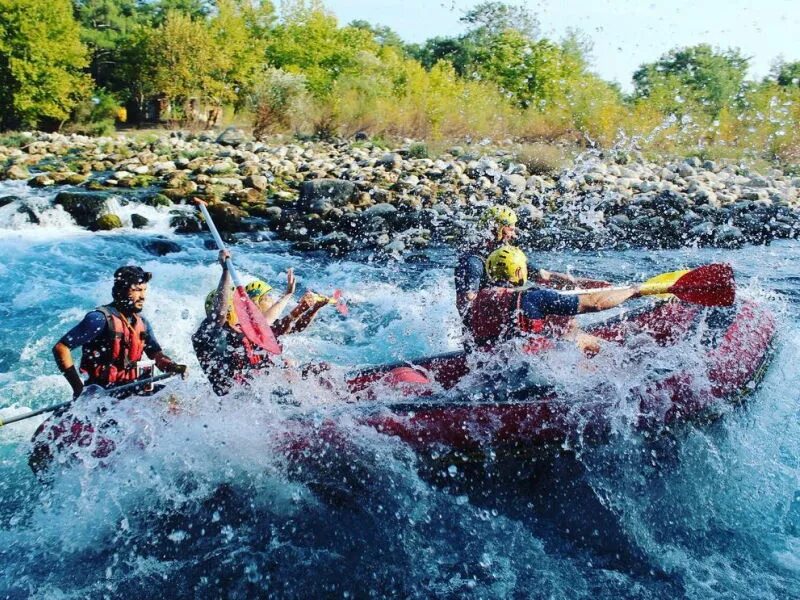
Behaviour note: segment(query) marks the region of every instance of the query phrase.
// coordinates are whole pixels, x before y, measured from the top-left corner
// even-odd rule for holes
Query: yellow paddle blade
[[[313,292],[311,293],[312,298],[315,303],[326,302],[329,304],[336,304],[337,300],[332,297],[327,296]]]
[[[671,272],[664,273],[651,278],[644,282],[641,287],[641,291],[642,295],[652,295],[659,299],[668,299],[674,296],[665,292],[677,282],[681,277],[689,272],[689,270],[680,270]]]

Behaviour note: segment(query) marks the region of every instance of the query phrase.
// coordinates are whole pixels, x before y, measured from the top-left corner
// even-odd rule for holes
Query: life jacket
[[[241,346],[233,350],[231,358],[231,363],[234,380],[241,384],[243,382],[255,372],[267,369],[274,364],[267,352],[254,344],[245,336],[240,332],[236,332],[236,337]]]
[[[533,354],[553,347],[553,341],[551,336],[558,333],[557,328],[551,327],[550,317],[539,319],[533,319],[525,316],[521,310],[522,292],[514,289],[495,287],[481,289],[472,305],[469,317],[470,331],[476,345],[483,349],[488,349],[499,343],[520,337],[526,338],[524,350]]]
[[[97,384],[105,387],[118,385],[133,381],[137,378],[136,362],[140,360],[144,351],[146,332],[144,320],[137,314],[133,314],[130,320],[110,304],[96,309],[105,316],[107,324],[105,334],[86,344],[82,348],[81,370],[89,375],[88,384]]]

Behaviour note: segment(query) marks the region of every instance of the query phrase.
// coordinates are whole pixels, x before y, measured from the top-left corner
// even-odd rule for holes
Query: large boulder
[[[209,205],[208,210],[214,222],[220,231],[230,232],[245,231],[249,229],[244,220],[249,216],[248,213],[227,202],[220,201]]]
[[[331,208],[336,207],[341,207],[349,203],[354,197],[357,190],[356,186],[353,182],[349,181],[334,179],[318,179],[304,182],[300,190],[300,194],[298,200],[298,204],[301,209],[316,209],[315,212],[319,212],[320,204],[330,204]]]
[[[68,214],[70,214],[77,224],[84,227],[94,227],[100,217],[107,212],[107,207],[106,203],[109,195],[107,193],[89,192],[61,192],[54,198],[54,204],[61,205]]]
[[[218,144],[230,146],[237,146],[246,142],[247,141],[247,137],[243,130],[235,127],[228,127],[215,139]]]
[[[161,238],[155,238],[144,243],[144,249],[150,253],[157,256],[163,256],[170,253],[174,253],[182,251],[182,248],[176,242]]]

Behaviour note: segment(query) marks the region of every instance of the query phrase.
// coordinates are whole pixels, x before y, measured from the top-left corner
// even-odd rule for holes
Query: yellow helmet
[[[206,317],[211,316],[214,308],[214,304],[216,300],[217,293],[217,289],[215,288],[208,293],[205,300],[205,305]],[[226,317],[226,321],[229,326],[233,327],[238,324],[238,319],[232,302],[230,303]]]
[[[514,284],[523,284],[527,279],[527,258],[524,252],[518,248],[513,246],[503,246],[490,254],[486,262],[486,268],[489,278],[495,281],[508,282]]]
[[[483,212],[479,220],[479,224],[484,225],[503,226],[507,226],[511,227],[516,226],[517,220],[517,216],[514,210],[507,206],[499,205],[493,205]]]
[[[245,286],[245,290],[250,298],[255,301],[272,290],[272,286],[261,280],[256,279]]]

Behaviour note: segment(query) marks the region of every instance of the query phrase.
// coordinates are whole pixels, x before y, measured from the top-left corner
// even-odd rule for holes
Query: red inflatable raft
[[[444,448],[467,452],[483,449],[527,449],[577,438],[595,440],[605,438],[611,431],[619,398],[606,398],[601,389],[576,394],[552,386],[540,385],[515,390],[503,401],[495,401],[490,397],[466,397],[462,400],[448,392],[470,373],[474,358],[464,353],[453,353],[408,363],[367,369],[355,375],[349,382],[351,392],[363,401],[374,402],[383,388],[401,386],[409,401],[400,401],[364,418],[364,422],[389,435],[397,436],[418,450]],[[767,368],[776,329],[774,316],[763,306],[750,302],[723,308],[709,308],[675,302],[663,302],[588,328],[592,333],[612,343],[625,345],[632,337],[646,335],[666,351],[691,337],[700,347],[685,363],[685,369],[648,378],[648,383],[632,391],[636,428],[655,433],[679,421],[714,418],[755,389]]]
[[[363,369],[348,377],[348,396],[342,407],[352,411],[358,421],[388,435],[397,436],[418,451],[472,452],[487,450],[529,450],[574,439],[601,440],[611,432],[618,398],[607,398],[602,389],[573,393],[548,384],[515,386],[513,381],[494,381],[501,395],[460,393],[458,384],[476,373],[477,356],[459,352],[409,362]],[[648,377],[648,383],[632,391],[629,400],[635,408],[634,427],[654,434],[677,422],[713,418],[754,390],[767,368],[777,324],[766,306],[744,301],[730,307],[709,308],[677,302],[661,302],[590,327],[589,331],[613,344],[624,346],[631,338],[645,336],[666,352],[675,352],[690,337],[698,347],[684,368]],[[35,472],[47,468],[55,456],[71,456],[81,448],[95,459],[103,459],[115,450],[115,442],[90,423],[68,414],[49,418],[36,431],[30,463]],[[301,452],[322,435],[333,443],[346,443],[346,433],[339,431],[333,418],[324,426],[279,442],[291,456]]]

